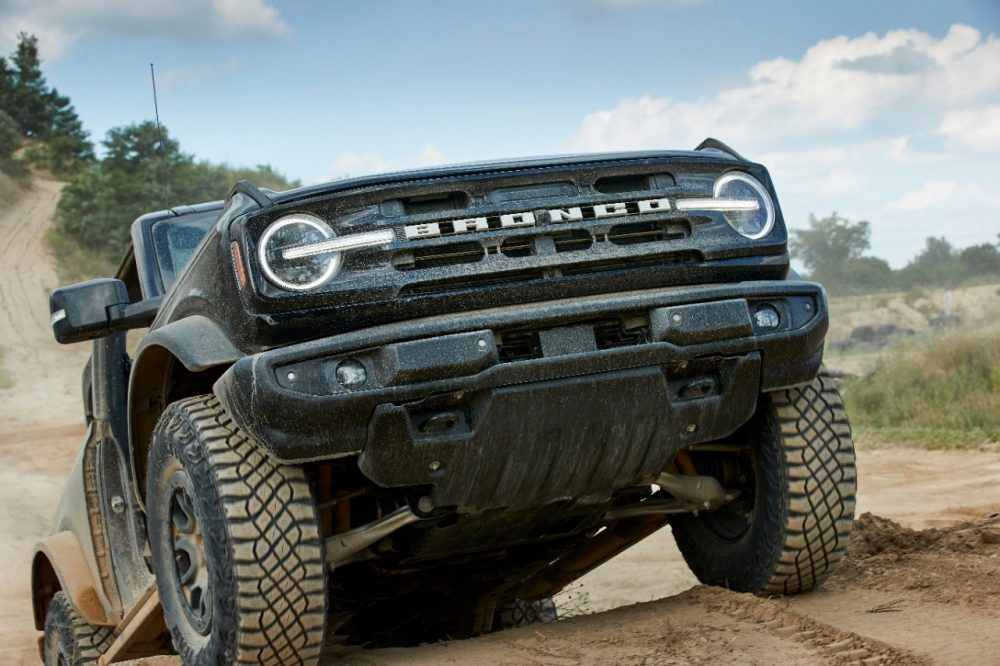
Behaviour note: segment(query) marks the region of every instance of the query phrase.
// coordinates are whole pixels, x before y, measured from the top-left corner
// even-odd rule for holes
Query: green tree
[[[142,214],[179,205],[222,199],[235,182],[232,174],[262,173],[274,179],[272,183],[278,189],[286,189],[290,185],[270,167],[247,170],[238,170],[195,161],[181,150],[178,142],[163,127],[161,139],[155,123],[149,121],[138,124],[110,129],[103,142],[105,158],[82,169],[64,189],[57,210],[57,219],[60,229],[86,247],[100,254],[110,261],[119,259],[128,244],[130,224]]]
[[[58,176],[69,176],[80,164],[94,160],[92,143],[69,99],[47,85],[41,69],[37,37],[21,32],[16,50],[11,59],[12,69],[4,58],[0,64],[0,108],[14,119],[23,135],[42,141],[28,152],[28,159],[48,169]]]
[[[28,175],[27,167],[22,161],[16,158],[15,154],[23,140],[17,123],[4,111],[0,109],[0,172],[18,180],[25,180]]]
[[[986,243],[967,247],[959,253],[959,261],[970,276],[989,275],[1000,275],[1000,252],[995,244]]]
[[[954,285],[972,276],[965,270],[953,245],[943,237],[928,237],[926,243],[925,248],[899,272],[901,284],[907,288],[923,285]]]
[[[46,135],[52,121],[48,115],[47,90],[45,79],[41,69],[37,37],[21,32],[18,37],[18,43],[12,59],[14,70],[13,84],[9,102],[5,109],[15,120],[26,137],[40,138]]]
[[[16,151],[20,146],[22,142],[20,130],[15,121],[4,111],[0,109],[0,168],[12,160]]]
[[[10,109],[13,92],[14,82],[14,73],[5,57],[0,56],[0,111],[10,114]]]
[[[860,268],[868,275],[883,275],[888,266],[884,261],[868,259],[859,263],[862,256],[870,247],[870,225],[867,221],[852,222],[832,212],[828,217],[820,218],[810,215],[808,228],[793,230],[789,246],[793,255],[805,265],[811,277],[832,289],[838,289],[850,286],[861,286],[853,271]]]

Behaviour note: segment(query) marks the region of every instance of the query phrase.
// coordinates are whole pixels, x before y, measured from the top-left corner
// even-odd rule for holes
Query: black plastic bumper
[[[469,510],[534,504],[562,499],[599,501],[614,490],[661,471],[680,446],[727,437],[753,414],[758,393],[809,382],[818,372],[828,317],[823,289],[812,282],[781,281],[712,285],[630,292],[450,315],[368,329],[277,349],[241,359],[220,378],[214,389],[231,416],[271,456],[286,463],[359,455],[359,466],[374,482],[387,487],[432,486],[434,503]],[[347,360],[364,367],[365,383],[351,390],[339,384],[336,367]],[[763,329],[754,314],[767,305],[779,314],[779,326]]]

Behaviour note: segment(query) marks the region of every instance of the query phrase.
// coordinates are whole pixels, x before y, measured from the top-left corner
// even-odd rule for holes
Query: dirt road
[[[860,511],[892,519],[864,516],[859,522],[849,556],[841,570],[819,591],[789,599],[759,599],[714,588],[696,587],[665,529],[581,581],[558,599],[564,614],[580,615],[559,622],[479,638],[408,649],[354,650],[331,656],[331,663],[357,665],[436,664],[663,664],[826,663],[943,664],[1000,663],[1000,447],[971,451],[917,451],[899,448],[859,452]],[[56,282],[40,240],[57,199],[58,184],[43,182],[14,208],[0,213],[0,343],[5,348],[4,365],[17,384],[0,392],[0,534],[0,558],[0,664],[37,664],[37,633],[32,625],[28,581],[31,546],[47,529],[80,439],[78,381],[87,348],[58,347],[49,334],[45,290]],[[174,657],[144,661],[161,666],[180,663]]]
[[[61,346],[54,343],[49,322],[48,293],[59,285],[43,240],[45,231],[50,224],[62,185],[52,181],[39,180],[34,182],[33,189],[8,210],[0,213],[0,362],[14,386],[0,391],[0,402],[4,406],[0,416],[0,432],[41,426],[63,422],[63,415],[79,412],[80,376],[88,351],[86,345]]]

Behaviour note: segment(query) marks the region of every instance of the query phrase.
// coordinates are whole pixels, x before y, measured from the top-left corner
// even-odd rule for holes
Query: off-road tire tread
[[[315,664],[320,658],[325,633],[327,598],[326,568],[318,518],[309,482],[302,467],[275,464],[238,429],[212,394],[175,401],[164,413],[159,424],[175,431],[187,422],[201,443],[224,518],[223,525],[233,571],[237,655],[234,663],[273,664]]]
[[[744,436],[754,444],[764,476],[764,496],[755,509],[752,535],[740,550],[732,551],[712,539],[694,516],[683,515],[671,520],[675,538],[686,561],[701,582],[762,595],[790,594],[806,591],[821,583],[831,572],[847,550],[855,510],[856,468],[851,430],[840,393],[824,370],[806,386],[761,395],[756,414],[744,428]]]
[[[847,551],[856,503],[856,463],[851,430],[842,398],[833,379],[822,370],[815,381],[804,387],[773,393],[770,397],[775,421],[782,440],[783,465],[787,475],[786,513],[781,527],[784,537],[771,577],[761,587],[759,594],[788,594],[808,590],[821,583],[831,572]]]
[[[528,602],[520,599],[514,599],[498,606],[496,611],[498,624],[501,629],[508,629],[526,626],[534,624],[554,622],[558,619],[558,612],[553,598],[549,597]]]
[[[115,638],[113,627],[92,625],[79,614],[63,591],[57,591],[50,601],[47,612],[45,625],[46,665],[59,663],[49,651],[50,641],[56,638],[71,643],[68,647],[73,657],[73,666],[80,666],[94,663],[109,649]],[[59,637],[53,636],[50,632],[59,631]]]

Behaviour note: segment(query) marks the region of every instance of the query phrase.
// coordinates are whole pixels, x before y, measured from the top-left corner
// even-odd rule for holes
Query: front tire
[[[114,641],[113,627],[92,625],[80,616],[64,592],[60,591],[55,593],[48,606],[45,623],[43,647],[45,666],[82,666],[95,663]]]
[[[830,573],[846,551],[854,515],[856,487],[855,455],[850,429],[841,396],[828,375],[823,370],[815,380],[804,387],[762,395],[755,416],[733,437],[736,443],[745,446],[740,458],[726,461],[727,469],[737,468],[742,492],[733,503],[717,511],[675,517],[671,523],[677,546],[700,582],[763,595],[798,593],[815,587]],[[700,474],[718,463],[720,458],[691,456]]]
[[[157,423],[148,461],[146,487],[148,530],[154,570],[164,615],[174,646],[185,664],[314,664],[319,660],[325,631],[327,579],[317,512],[309,483],[301,467],[275,465],[234,425],[213,395],[187,399],[171,404]]]

